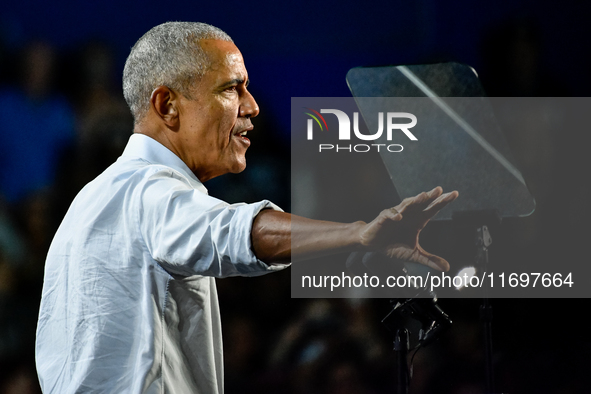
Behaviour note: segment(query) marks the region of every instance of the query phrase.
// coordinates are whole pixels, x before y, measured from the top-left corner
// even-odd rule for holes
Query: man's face
[[[179,108],[180,124],[179,135],[182,139],[181,158],[202,182],[212,178],[229,172],[236,173],[243,171],[246,166],[245,154],[250,142],[245,133],[253,129],[250,118],[258,115],[259,111],[257,103],[247,89],[248,76],[241,53],[233,43],[219,40],[201,40],[201,46],[208,56],[210,64],[203,76],[196,84],[192,93],[193,101],[181,96],[182,104]]]

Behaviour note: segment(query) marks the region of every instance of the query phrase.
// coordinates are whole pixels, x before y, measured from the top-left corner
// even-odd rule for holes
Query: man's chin
[[[244,162],[237,166],[232,170],[231,169],[231,173],[237,174],[243,172],[246,168],[246,162]]]
[[[236,156],[234,161],[232,162],[228,171],[228,173],[238,174],[245,170],[246,166],[246,159],[244,155],[241,155],[237,157]]]

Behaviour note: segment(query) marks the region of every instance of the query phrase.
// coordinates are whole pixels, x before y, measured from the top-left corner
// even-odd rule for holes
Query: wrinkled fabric
[[[287,265],[269,266],[256,258],[251,249],[250,233],[253,219],[261,209],[278,207],[267,201],[251,204],[229,204],[207,195],[207,190],[176,155],[151,138],[137,134],[132,136],[122,156],[109,168],[81,191],[72,204],[53,240],[48,254],[37,330],[36,359],[40,383],[44,393],[201,393],[208,394],[223,393],[223,369],[221,329],[215,277],[254,276],[282,269]]]

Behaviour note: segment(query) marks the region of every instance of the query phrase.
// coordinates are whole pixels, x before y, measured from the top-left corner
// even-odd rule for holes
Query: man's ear
[[[150,103],[153,108],[155,113],[162,119],[164,123],[172,129],[178,128],[179,116],[178,106],[179,102],[177,93],[166,86],[159,86],[153,91],[150,99]]]

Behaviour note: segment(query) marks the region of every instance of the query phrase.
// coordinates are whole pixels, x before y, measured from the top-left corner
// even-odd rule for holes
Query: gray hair
[[[134,117],[136,125],[145,116],[149,109],[150,98],[153,90],[159,86],[166,86],[179,92],[189,99],[193,99],[191,93],[195,81],[202,76],[209,65],[207,56],[199,44],[200,39],[214,39],[233,42],[231,38],[223,31],[213,26],[204,23],[192,22],[167,22],[151,29],[140,38],[133,47],[126,61],[123,74],[123,91],[125,99]]]

